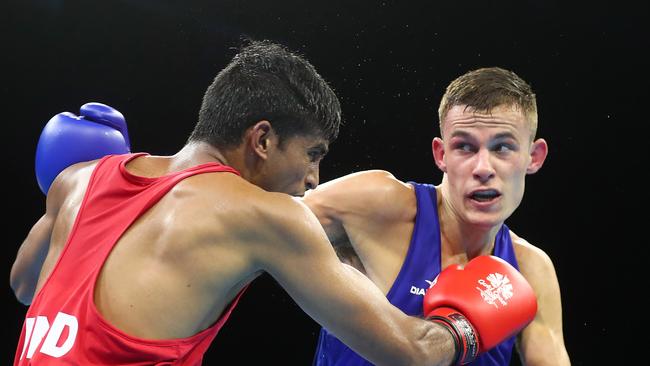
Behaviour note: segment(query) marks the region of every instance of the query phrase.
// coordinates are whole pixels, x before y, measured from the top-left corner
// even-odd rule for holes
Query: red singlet
[[[187,338],[164,340],[147,340],[128,335],[109,324],[99,313],[94,303],[94,287],[103,264],[117,241],[132,223],[158,201],[181,180],[196,174],[211,172],[225,172],[240,174],[233,168],[216,163],[208,163],[157,178],[136,177],[125,170],[125,163],[145,153],[105,156],[97,165],[93,172],[84,198],[66,244],[53,270],[27,311],[15,357],[14,366],[39,365],[200,365],[204,354],[210,344],[233,310],[244,290],[240,292],[222,314],[219,320],[207,329]]]

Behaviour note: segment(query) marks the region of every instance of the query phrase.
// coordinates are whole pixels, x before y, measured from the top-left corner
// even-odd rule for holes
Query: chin
[[[298,188],[296,189],[292,189],[290,195],[297,197],[303,197],[305,194],[306,190],[303,188]]]
[[[305,193],[305,191],[287,190],[285,190],[282,192],[292,196],[297,197],[303,197]]]
[[[470,213],[466,218],[467,222],[474,226],[485,228],[490,228],[502,225],[505,220],[504,216],[498,213]]]

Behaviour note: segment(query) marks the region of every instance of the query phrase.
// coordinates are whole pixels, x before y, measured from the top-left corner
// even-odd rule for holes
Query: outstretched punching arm
[[[357,352],[376,365],[448,365],[455,356],[454,344],[450,333],[441,325],[405,314],[388,302],[382,292],[365,276],[350,266],[339,261],[322,227],[314,215],[305,205],[282,194],[266,194],[266,198],[254,197],[254,212],[261,213],[253,218],[258,235],[252,236],[250,225],[242,225],[242,233],[251,244],[247,246],[258,270],[268,272],[287,292],[307,314]]]
[[[339,261],[327,240],[324,231],[311,211],[298,202],[279,194],[269,201],[269,209],[256,207],[254,212],[266,212],[264,216],[254,218],[258,229],[262,230],[260,243],[252,246],[251,254],[260,269],[271,274],[307,314],[338,337],[343,342],[374,364],[381,365],[448,365],[455,359],[468,360],[466,348],[453,341],[457,334],[449,323],[444,321],[430,321],[407,315],[391,304],[384,295],[367,277]],[[475,327],[480,335],[477,339],[482,342],[480,350],[485,350],[521,329],[534,313],[534,309],[516,310],[528,306],[535,301],[534,297],[512,302],[511,311],[499,319],[512,318],[495,331],[482,325],[491,323],[495,313],[489,311],[490,304],[482,305],[478,300],[473,300],[478,309],[474,312],[462,307],[467,324]],[[442,317],[448,316],[446,312],[439,313],[437,308],[449,308],[467,301],[462,295],[451,290],[457,287],[467,287],[467,299],[474,290],[480,299],[480,293],[474,289],[474,282],[469,278],[475,271],[465,271],[465,276],[446,275],[443,281],[445,285],[433,286],[441,292],[436,296],[430,291],[431,300],[424,314]],[[533,292],[517,291],[523,297]],[[522,288],[528,286],[523,279]]]

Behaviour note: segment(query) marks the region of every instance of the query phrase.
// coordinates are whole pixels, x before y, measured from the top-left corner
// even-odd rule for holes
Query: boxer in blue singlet
[[[411,315],[422,315],[422,300],[425,292],[441,270],[440,226],[438,221],[436,191],[434,185],[411,183],[414,187],[417,201],[417,210],[413,232],[408,251],[398,275],[386,296],[391,303],[399,308],[405,313]],[[322,327],[318,343],[318,351],[315,364],[320,365],[372,365],[358,355],[325,329]],[[495,239],[494,249],[491,254],[504,259],[518,269],[517,263],[508,229],[505,223],[499,231]],[[509,361],[515,338],[511,338],[483,355],[480,359],[488,359],[495,362],[488,363],[474,362],[478,364],[493,365],[504,365]],[[337,355],[334,362],[331,355]]]
[[[502,258],[519,270],[533,287],[537,297],[538,309],[536,319],[515,337],[506,340],[474,361],[472,365],[509,365],[514,341],[524,364],[545,365],[570,365],[570,360],[563,342],[560,288],[552,261],[542,250],[516,235],[504,224],[520,203],[524,192],[525,176],[540,169],[547,155],[547,143],[542,139],[536,139],[537,115],[535,95],[528,84],[512,72],[498,68],[484,68],[469,72],[453,81],[447,88],[439,109],[441,138],[434,138],[432,145],[434,160],[443,174],[442,182],[436,186],[411,182],[404,183],[385,171],[367,171],[355,173],[323,184],[305,195],[304,201],[318,217],[342,260],[363,272],[382,290],[390,302],[407,314],[422,316],[422,300],[424,294],[441,270],[452,264],[463,265],[479,255],[491,254]],[[323,328],[320,335],[314,360],[316,366],[351,366],[372,365]],[[477,290],[485,291],[485,296],[491,296],[494,289],[477,284]]]

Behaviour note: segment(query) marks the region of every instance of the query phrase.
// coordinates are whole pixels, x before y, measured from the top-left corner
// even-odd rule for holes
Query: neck
[[[202,164],[213,162],[217,162],[226,165],[230,165],[226,155],[223,151],[205,142],[190,142],[184,146],[181,150],[171,157],[171,167],[175,170],[180,170],[185,169]]]
[[[481,255],[490,254],[493,249],[496,235],[501,225],[489,226],[479,225],[468,222],[458,214],[447,198],[448,195],[443,184],[437,188],[438,193],[437,200],[443,253],[450,257],[462,257],[466,260],[470,260],[475,257]]]
[[[230,149],[218,148],[206,142],[190,142],[172,157],[172,167],[176,170],[180,170],[206,163],[215,162],[232,167],[240,173],[241,177],[249,181],[253,176],[253,166],[249,158],[247,161],[244,144]]]

